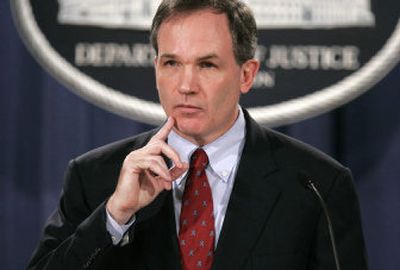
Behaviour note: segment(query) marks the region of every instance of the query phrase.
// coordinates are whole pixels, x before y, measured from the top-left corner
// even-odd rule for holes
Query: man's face
[[[258,61],[250,60],[241,66],[237,64],[234,56],[231,36],[226,15],[214,13],[210,10],[202,10],[191,13],[175,16],[162,23],[159,29],[157,40],[158,44],[158,55],[155,61],[156,80],[160,101],[167,115],[172,117],[176,120],[175,128],[176,132],[185,138],[199,145],[203,145],[211,142],[223,134],[232,126],[238,115],[238,105],[240,94],[248,92],[258,68]]]

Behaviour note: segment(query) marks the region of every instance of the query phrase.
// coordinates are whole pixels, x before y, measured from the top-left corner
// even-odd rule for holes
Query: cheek
[[[172,83],[171,79],[166,77],[167,76],[158,76],[156,82],[159,99],[163,106],[168,104],[173,97],[172,98],[174,86]]]
[[[160,84],[158,87],[158,94],[160,103],[162,107],[163,107],[167,114],[168,114],[168,106],[170,102],[169,101],[169,95],[165,92],[165,88],[160,88]],[[161,89],[163,90],[160,90]]]
[[[161,94],[159,91],[159,96],[160,102],[165,111],[167,112],[169,111],[170,103],[168,95],[167,96],[164,92],[164,94]]]
[[[229,85],[225,85],[219,89],[221,91],[215,95],[214,96],[214,105],[213,107],[217,110],[224,110],[222,111],[228,110],[232,105],[233,104],[238,102],[239,100],[240,94],[239,90],[235,91],[233,89],[237,88],[237,85],[227,84]]]

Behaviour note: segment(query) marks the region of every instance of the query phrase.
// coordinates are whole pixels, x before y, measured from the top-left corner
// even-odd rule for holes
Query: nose
[[[193,68],[189,66],[185,66],[183,70],[179,79],[180,80],[178,88],[178,90],[181,94],[188,95],[195,94],[198,90],[197,81],[197,77],[195,72]]]

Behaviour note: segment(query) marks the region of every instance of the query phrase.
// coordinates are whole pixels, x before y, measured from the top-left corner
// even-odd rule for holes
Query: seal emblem
[[[252,91],[241,98],[241,104],[248,109],[255,119],[264,125],[275,126],[292,123],[329,111],[359,96],[380,80],[396,65],[400,57],[400,2],[393,0],[382,1],[374,0],[243,0],[253,9],[259,30],[259,44],[256,54],[262,65]],[[15,18],[25,43],[43,66],[70,89],[83,98],[101,107],[123,116],[152,124],[158,124],[166,117],[158,101],[154,78],[153,61],[155,54],[148,41],[148,30],[160,0],[63,0],[53,1],[13,0],[13,6]]]

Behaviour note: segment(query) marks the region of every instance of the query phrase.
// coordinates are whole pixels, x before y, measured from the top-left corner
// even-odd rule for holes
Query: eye
[[[173,67],[177,65],[177,61],[173,60],[168,60],[164,62],[163,65],[166,66],[172,66]]]
[[[205,68],[207,69],[214,68],[217,66],[213,63],[208,61],[203,61],[205,62],[201,62],[200,65],[201,68]]]

